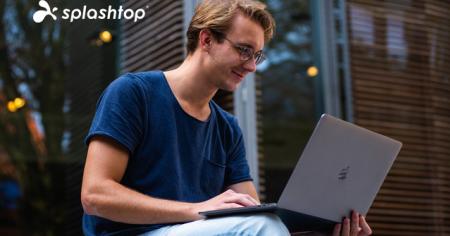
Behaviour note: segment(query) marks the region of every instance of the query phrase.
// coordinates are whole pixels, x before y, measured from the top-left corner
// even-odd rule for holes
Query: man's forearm
[[[194,203],[179,202],[154,198],[128,188],[114,181],[107,181],[100,185],[94,186],[82,193],[82,201],[84,210],[87,214],[94,215],[114,221],[133,224],[152,224],[165,223],[186,222],[199,219],[200,217],[193,209]]]

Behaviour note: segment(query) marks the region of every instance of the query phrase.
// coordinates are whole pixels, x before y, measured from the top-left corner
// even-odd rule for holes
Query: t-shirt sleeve
[[[233,144],[230,150],[226,168],[225,181],[225,186],[229,186],[241,182],[248,181],[252,181],[248,164],[246,157],[243,135],[241,130],[238,124],[236,119],[234,117],[233,128],[234,132],[233,137]]]
[[[92,137],[97,136],[104,136],[114,140],[126,148],[130,154],[134,152],[143,134],[144,124],[144,113],[143,96],[142,91],[139,86],[139,82],[137,78],[130,74],[123,75],[111,83],[102,94],[97,103],[97,109],[88,134],[85,139],[85,143],[88,145]]]

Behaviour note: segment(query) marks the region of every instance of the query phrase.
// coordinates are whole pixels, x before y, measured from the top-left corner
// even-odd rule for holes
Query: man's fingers
[[[229,203],[235,203],[239,204],[243,206],[253,206],[258,204],[248,195],[244,194],[233,194],[235,195],[227,196],[224,200],[224,202]]]
[[[241,196],[242,198],[246,198],[254,204],[252,205],[258,205],[260,204],[257,200],[250,196],[251,195],[245,194],[237,193],[231,189],[229,189],[223,193],[224,195],[225,196],[230,197],[237,196]]]
[[[353,211],[352,210],[351,219],[351,230],[350,232],[351,236],[357,236],[359,232],[359,214],[357,212]]]
[[[243,206],[236,203],[225,203],[219,208],[221,209],[236,208],[243,207]]]
[[[346,218],[343,220],[342,233],[341,235],[344,236],[349,236],[350,234],[350,219]]]
[[[260,203],[255,199],[249,195],[246,195],[247,199],[251,201],[254,205],[259,205]]]
[[[252,205],[259,205],[259,203],[253,198],[249,195],[247,194],[236,193],[236,195],[237,195],[243,198],[243,199],[247,199],[248,201],[252,202]]]
[[[336,224],[334,228],[332,236],[340,236],[342,225],[343,224]]]
[[[366,221],[364,216],[360,215],[359,220],[359,225],[362,229],[363,235],[371,235],[372,233],[372,231],[370,227]]]
[[[255,204],[250,200],[244,197],[238,196],[233,196],[235,197],[231,197],[225,200],[226,203],[235,203],[239,204],[243,206],[254,206]]]

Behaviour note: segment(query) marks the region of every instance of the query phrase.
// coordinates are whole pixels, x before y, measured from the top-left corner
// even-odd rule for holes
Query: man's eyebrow
[[[251,44],[245,43],[237,43],[238,45],[247,47],[253,49],[251,50],[255,50],[253,46]]]

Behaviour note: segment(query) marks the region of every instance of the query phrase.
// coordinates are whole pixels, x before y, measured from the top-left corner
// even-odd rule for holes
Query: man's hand
[[[333,232],[333,236],[364,236],[371,235],[372,231],[365,219],[365,217],[354,211],[352,213],[352,219],[345,218],[341,224],[336,224],[336,225]]]
[[[230,189],[219,195],[206,201],[194,204],[192,209],[193,213],[197,215],[199,220],[201,217],[198,212],[214,210],[243,207],[246,206],[250,206],[259,205],[258,201],[253,198],[247,194],[237,193]]]

